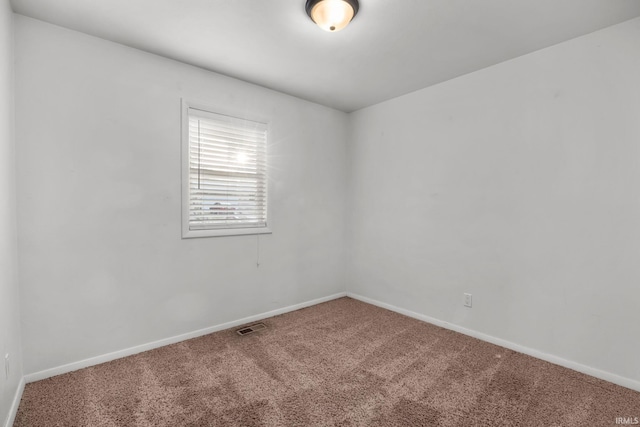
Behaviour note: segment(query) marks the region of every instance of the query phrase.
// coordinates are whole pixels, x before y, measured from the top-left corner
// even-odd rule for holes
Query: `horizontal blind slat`
[[[244,123],[230,124],[222,121],[214,120],[192,118],[190,121],[190,126],[197,127],[199,124],[199,127],[202,131],[217,130],[224,132],[242,135],[264,135],[266,132],[266,125],[248,121]]]
[[[223,146],[206,146],[202,144],[200,146],[194,145],[191,147],[189,153],[192,154],[205,154],[209,156],[237,156],[241,155],[254,159],[263,157],[261,153],[253,149],[249,148],[244,149],[240,150],[233,150]]]
[[[209,169],[213,171],[215,166],[223,166],[227,168],[258,169],[266,169],[266,162],[264,159],[250,160],[246,160],[242,157],[235,156],[215,157],[204,155],[197,156],[199,155],[196,153],[191,153],[188,158],[190,167],[191,169],[196,171]]]
[[[199,177],[197,172],[190,172],[190,178],[200,179],[201,181],[208,180],[215,181],[223,185],[230,185],[241,184],[245,185],[252,184],[265,184],[264,181],[257,180],[255,174],[251,174],[247,176],[230,176],[226,174],[221,174],[219,173],[211,174],[208,170],[200,172]]]
[[[265,142],[262,140],[253,140],[245,142],[241,141],[232,140],[225,138],[212,138],[195,135],[191,135],[190,138],[191,138],[202,147],[219,148],[223,147],[232,150],[240,150],[245,149],[260,152],[264,151],[257,145]]]
[[[189,131],[192,136],[200,138],[201,140],[222,141],[228,141],[243,144],[259,141],[266,139],[264,133],[238,133],[220,129],[208,129],[200,127],[199,129],[195,126],[190,127]]]

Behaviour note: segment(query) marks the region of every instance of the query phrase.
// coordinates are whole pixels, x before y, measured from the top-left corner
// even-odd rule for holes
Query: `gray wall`
[[[22,377],[22,367],[21,360],[17,260],[15,154],[13,123],[13,106],[14,102],[13,87],[14,60],[13,35],[13,15],[8,0],[0,0],[0,7],[0,425],[4,425]],[[6,354],[9,354],[10,375],[6,379],[4,359]]]
[[[18,194],[20,263],[25,373],[32,373],[345,291],[344,200],[345,195],[347,115],[338,111],[123,46],[18,15],[16,23],[16,127],[18,146]],[[271,118],[268,150],[271,187],[269,197],[272,235],[259,236],[260,267],[256,265],[259,244],[256,236],[181,239],[180,104],[181,97],[235,111],[246,111]]]
[[[348,291],[628,379],[640,381],[640,350],[638,314],[640,299],[640,58],[640,18],[353,113],[350,143],[350,250]],[[463,307],[463,292],[473,293],[473,309]]]

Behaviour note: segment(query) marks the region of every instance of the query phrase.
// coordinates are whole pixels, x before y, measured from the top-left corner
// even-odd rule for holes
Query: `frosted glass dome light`
[[[358,0],[307,0],[306,5],[306,11],[309,16],[318,26],[326,31],[335,32],[345,28],[357,13],[359,8]]]

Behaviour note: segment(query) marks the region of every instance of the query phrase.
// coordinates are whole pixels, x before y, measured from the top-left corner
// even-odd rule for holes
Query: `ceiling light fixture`
[[[359,4],[358,0],[307,0],[305,8],[308,15],[318,26],[326,31],[335,32],[345,28],[357,13],[359,9]]]

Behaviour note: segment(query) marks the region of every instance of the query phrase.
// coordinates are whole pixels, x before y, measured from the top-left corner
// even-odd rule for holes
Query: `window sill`
[[[271,229],[264,227],[258,228],[249,228],[229,229],[207,230],[187,230],[183,231],[182,238],[185,239],[194,238],[215,237],[236,236],[253,235],[270,234],[272,233]]]

